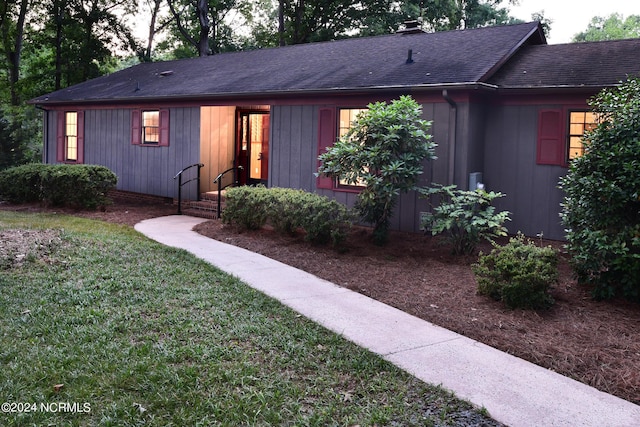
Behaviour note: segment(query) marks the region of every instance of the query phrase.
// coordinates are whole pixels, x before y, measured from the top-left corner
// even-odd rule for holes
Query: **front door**
[[[237,162],[243,168],[239,174],[239,181],[241,185],[251,185],[262,184],[267,185],[268,175],[269,139],[269,113],[262,111],[240,111],[238,117],[239,121],[238,130],[238,142],[237,147],[238,151]]]

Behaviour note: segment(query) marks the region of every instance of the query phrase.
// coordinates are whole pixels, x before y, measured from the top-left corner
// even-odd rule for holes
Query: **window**
[[[77,112],[65,112],[65,133],[64,137],[65,139],[64,145],[65,161],[76,162],[78,158],[77,156],[78,152],[78,135],[77,128],[78,130]]]
[[[598,119],[597,114],[586,110],[549,109],[551,110],[540,110],[538,118],[537,159],[537,164],[546,165],[567,166],[567,162],[584,154],[584,148],[582,141],[585,132],[594,129],[597,125]]]
[[[131,115],[131,144],[154,147],[169,146],[169,110],[163,109],[146,109],[144,110],[132,110]]]
[[[84,111],[60,111],[57,113],[56,158],[57,162],[72,163],[84,163]]]
[[[159,128],[160,114],[158,110],[153,111],[142,111],[142,131],[141,144],[159,144]]]
[[[339,112],[338,137],[340,138],[346,135],[352,127],[359,114],[367,111],[367,109],[357,108],[352,108],[350,109],[340,109]],[[342,179],[338,179],[337,186],[348,187],[364,187],[366,183],[359,181],[356,183],[350,183]]]
[[[339,121],[338,136],[341,137],[347,134],[349,130],[353,127],[353,123],[357,118],[360,113],[368,111],[366,109],[339,109]]]
[[[568,159],[570,160],[582,156],[584,153],[584,147],[582,140],[585,132],[592,130],[597,126],[597,113],[586,111],[569,111],[569,118],[568,144]]]

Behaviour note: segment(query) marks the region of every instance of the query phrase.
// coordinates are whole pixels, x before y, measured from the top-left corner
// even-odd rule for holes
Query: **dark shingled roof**
[[[547,43],[537,22],[505,26],[443,32],[379,36],[222,54],[201,58],[142,64],[33,99],[32,103],[43,104],[95,102],[133,102],[154,99],[180,99],[299,93],[425,86],[443,86],[453,84],[482,83],[524,44]],[[412,50],[413,63],[407,63],[408,50]]]
[[[600,42],[591,42],[555,45],[532,45],[523,47],[517,54],[488,81],[504,89],[521,88],[603,87],[615,85],[629,76],[640,74],[640,39],[623,40]]]

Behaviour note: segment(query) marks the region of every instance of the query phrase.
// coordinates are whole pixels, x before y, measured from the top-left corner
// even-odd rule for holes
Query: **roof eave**
[[[335,95],[390,92],[437,91],[444,89],[476,90],[480,89],[491,90],[497,90],[498,86],[482,82],[461,82],[459,83],[447,83],[421,84],[408,86],[404,85],[396,85],[374,86],[355,88],[340,87],[321,89],[291,90],[283,90],[260,92],[230,92],[210,94],[179,95],[171,96],[126,97],[94,100],[89,99],[54,101],[34,99],[27,102],[41,108],[72,105],[137,104],[178,102],[204,100],[208,101],[217,100],[237,100],[263,98],[274,98],[294,96]]]
[[[542,85],[510,86],[500,86],[498,90],[501,91],[524,91],[557,90],[598,90],[603,89],[609,87],[614,87],[619,85],[619,83],[614,84],[608,84],[586,85]]]

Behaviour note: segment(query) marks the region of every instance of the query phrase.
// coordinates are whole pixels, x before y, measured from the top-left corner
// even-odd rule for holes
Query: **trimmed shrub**
[[[301,218],[301,226],[306,233],[305,238],[308,241],[320,244],[331,243],[333,247],[342,245],[346,239],[348,231],[354,219],[354,214],[339,202],[311,193],[306,193],[303,204],[298,214]]]
[[[269,205],[266,187],[259,185],[255,187],[245,186],[235,187],[227,189],[225,200],[225,208],[222,214],[222,219],[223,223],[233,225],[241,229],[256,230],[261,228],[266,224]]]
[[[548,292],[550,288],[558,279],[558,272],[557,268],[558,258],[557,253],[552,247],[538,247],[530,240],[525,238],[522,234],[518,234],[515,238],[511,238],[508,244],[501,247],[494,244],[494,248],[488,256],[481,253],[477,264],[473,264],[472,268],[478,283],[478,293],[503,302],[508,308],[539,309],[549,308],[555,302]]]
[[[80,208],[94,208],[111,203],[106,194],[117,186],[117,176],[106,167],[94,165],[62,165],[30,164],[8,169],[0,172],[0,196],[12,202],[21,203],[40,201],[53,206],[68,206]]]
[[[6,169],[0,172],[0,197],[8,201],[19,203],[28,203],[42,200],[42,171],[48,165],[38,164],[28,164]]]
[[[327,243],[337,246],[344,242],[353,217],[348,209],[343,205],[326,197],[300,190],[281,188],[266,188],[262,186],[251,187],[244,186],[229,189],[226,196],[226,206],[222,216],[223,222],[237,227],[241,229],[259,229],[268,224],[273,226],[275,231],[284,234],[294,234],[299,228],[305,232],[305,239],[310,242],[322,244]]]

